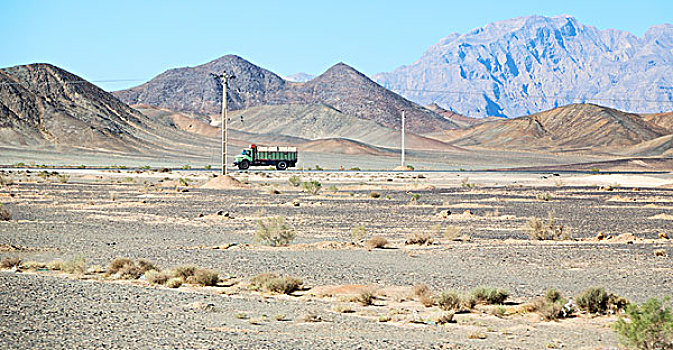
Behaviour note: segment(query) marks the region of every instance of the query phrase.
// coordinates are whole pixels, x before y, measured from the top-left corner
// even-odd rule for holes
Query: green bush
[[[296,187],[300,186],[302,182],[300,177],[296,175],[292,175],[294,176],[290,176],[288,179],[289,184],[295,187]]]
[[[351,231],[351,236],[353,241],[356,242],[363,240],[367,235],[367,230],[365,226],[360,224],[353,227]]]
[[[258,220],[258,227],[255,234],[255,241],[258,243],[274,247],[285,246],[289,245],[293,241],[296,236],[293,229],[285,223],[284,217],[280,216],[276,217],[273,217],[266,220]]]
[[[476,288],[471,291],[471,295],[477,303],[488,304],[501,304],[508,298],[510,294],[507,290],[499,288],[494,288],[481,286]]]
[[[442,310],[449,311],[454,311],[458,312],[463,311],[468,311],[472,309],[475,304],[475,300],[473,297],[463,294],[459,292],[450,290],[445,292],[441,293],[437,299],[437,304]]]
[[[625,308],[630,303],[626,299],[615,294],[606,292],[605,288],[591,287],[581,292],[575,299],[577,306],[582,310],[589,313],[605,314],[609,312],[615,313]]]
[[[319,193],[321,189],[321,183],[317,181],[313,180],[309,182],[303,182],[302,185],[304,191],[310,194],[315,195]]]
[[[670,303],[670,299],[666,298],[662,301],[652,298],[642,305],[630,305],[626,307],[626,317],[620,317],[613,326],[621,338],[622,343],[633,349],[673,349],[673,313],[670,306],[664,305]]]

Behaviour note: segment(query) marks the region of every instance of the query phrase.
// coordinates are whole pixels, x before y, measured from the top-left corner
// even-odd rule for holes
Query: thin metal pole
[[[402,111],[402,118],[401,139],[401,166],[404,167],[405,165],[405,111]]]
[[[227,96],[228,80],[228,76],[226,72],[221,75],[222,93],[222,100],[221,123],[222,142],[221,149],[221,157],[222,155],[221,165],[222,169],[221,174],[223,175],[227,175],[227,169],[226,167],[227,163],[226,159],[228,151],[227,146],[228,137],[227,133],[228,129],[227,112]]]

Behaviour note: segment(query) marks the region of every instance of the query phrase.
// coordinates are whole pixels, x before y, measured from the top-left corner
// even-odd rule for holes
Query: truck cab
[[[271,146],[258,146],[254,144],[247,148],[243,149],[240,155],[236,155],[234,165],[243,170],[247,169],[251,166],[274,166],[279,170],[285,170],[289,167],[295,167],[297,160],[297,147]]]

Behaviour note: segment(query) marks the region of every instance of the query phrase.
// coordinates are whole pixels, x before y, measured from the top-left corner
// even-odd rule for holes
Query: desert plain
[[[0,196],[12,219],[0,222],[0,259],[20,259],[22,267],[8,267],[0,271],[0,329],[4,340],[0,348],[253,348],[364,348],[539,349],[544,348],[617,349],[619,339],[610,326],[619,317],[613,313],[591,314],[578,309],[566,318],[547,320],[527,305],[553,287],[569,298],[591,287],[601,287],[634,303],[671,294],[673,242],[669,239],[673,215],[673,176],[669,173],[637,174],[452,171],[430,172],[318,171],[237,171],[225,179],[214,171],[139,169],[60,169],[4,168]],[[146,260],[166,271],[178,266],[197,266],[218,272],[215,285],[201,286],[188,280],[176,289],[141,277],[127,279],[109,271],[110,262],[120,257]],[[504,289],[510,294],[500,306],[477,303],[469,310],[448,311],[435,301],[447,290],[465,294],[480,286]],[[285,246],[271,246],[258,239],[260,223],[268,223],[279,217],[294,236]],[[270,291],[253,284],[255,277],[267,273],[298,278],[302,283],[287,294]],[[562,227],[563,239],[541,240],[531,239],[531,219],[547,226],[551,217],[555,228]],[[320,190],[312,192],[301,183],[320,182]],[[54,265],[74,264],[84,269],[53,269]]]

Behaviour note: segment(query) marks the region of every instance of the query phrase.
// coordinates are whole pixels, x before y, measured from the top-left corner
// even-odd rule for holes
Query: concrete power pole
[[[402,111],[402,116],[401,120],[402,124],[401,129],[401,167],[405,167],[405,111]]]
[[[227,102],[227,96],[228,80],[236,78],[234,75],[228,75],[225,71],[219,76],[222,86],[222,106],[221,117],[222,139],[222,158],[221,162],[222,170],[222,175],[227,175],[227,167],[226,169],[227,161],[226,159],[228,151],[227,147],[228,135]]]

